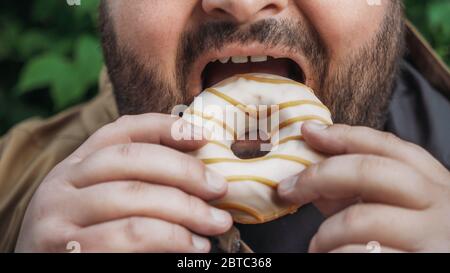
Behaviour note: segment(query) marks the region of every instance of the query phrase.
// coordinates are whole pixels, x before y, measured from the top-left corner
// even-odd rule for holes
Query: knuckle
[[[373,175],[377,174],[379,170],[384,168],[386,164],[385,159],[375,156],[358,156],[359,158],[357,165],[357,169],[361,177],[362,181],[365,181],[366,176],[367,177],[372,177]]]
[[[133,116],[129,115],[124,115],[120,117],[119,118],[111,124],[115,125],[113,126],[119,128],[123,127],[127,127],[130,124],[134,122],[134,120]]]
[[[103,126],[95,132],[92,136],[92,138],[101,139],[105,138],[109,136],[111,136],[112,132],[116,129],[114,121],[113,123],[109,123]]]
[[[118,153],[120,157],[129,158],[136,158],[138,157],[140,152],[139,145],[140,144],[132,143],[126,143],[117,146],[117,153]]]
[[[192,224],[200,219],[203,219],[204,223],[207,223],[206,219],[210,217],[206,206],[202,200],[194,196],[183,193],[180,197],[176,202],[176,206],[180,208],[178,224],[179,223],[182,225],[188,225]]]
[[[142,229],[143,227],[143,221],[141,218],[137,217],[131,217],[127,219],[123,229],[124,236],[132,243],[136,243],[141,242],[145,234]]]
[[[419,145],[416,144],[411,142],[405,141],[403,143],[405,148],[413,153],[420,155],[429,154],[427,150]],[[412,153],[411,156],[414,156]]]
[[[168,231],[166,240],[169,242],[176,242],[180,245],[189,245],[190,238],[190,234],[189,233],[186,229],[179,225],[175,224],[170,224],[169,230]]]
[[[336,166],[340,166],[340,159],[337,157],[331,157],[317,164],[312,165],[312,167],[308,174],[309,178],[313,178],[318,175],[327,176],[327,177],[334,173],[335,173]]]
[[[181,176],[187,178],[193,177],[197,178],[194,180],[203,180],[205,172],[205,168],[203,164],[200,163],[200,161],[192,157],[183,155],[180,155],[178,159],[178,164]]]
[[[133,181],[129,183],[125,186],[125,192],[134,196],[137,195],[145,194],[146,191],[148,187],[148,184],[144,182],[138,181]]]
[[[188,212],[189,212],[196,215],[201,214],[205,214],[205,211],[203,201],[196,197],[191,195],[187,195],[187,203],[186,207]]]
[[[339,125],[335,125],[335,129],[336,128],[341,131],[341,133],[340,135],[345,138],[349,138],[352,134],[354,130],[354,128],[351,126],[343,124],[337,124]],[[360,128],[355,128],[355,129],[359,129]]]
[[[71,241],[71,239],[73,236],[73,230],[67,225],[56,219],[51,219],[42,220],[39,225],[37,225],[34,231],[34,235],[32,239],[35,246],[35,249],[39,249],[44,252],[58,252],[65,251],[66,244]]]
[[[344,222],[342,224],[344,228],[345,229],[349,231],[357,231],[362,229],[366,225],[370,225],[372,224],[367,222],[370,220],[366,218],[364,214],[363,207],[360,205],[354,205],[345,210],[342,221]]]
[[[400,139],[395,135],[393,133],[387,132],[382,132],[381,135],[383,141],[388,147],[391,146],[396,146],[400,143]]]

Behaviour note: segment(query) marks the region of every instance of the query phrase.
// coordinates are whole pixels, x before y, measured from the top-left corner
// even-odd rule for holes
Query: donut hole
[[[232,143],[231,148],[232,151],[235,156],[241,159],[247,159],[258,158],[263,157],[269,153],[270,153],[272,146],[271,142],[266,133],[259,131],[254,133],[247,132],[244,137],[240,137]],[[256,134],[256,139],[254,138]]]

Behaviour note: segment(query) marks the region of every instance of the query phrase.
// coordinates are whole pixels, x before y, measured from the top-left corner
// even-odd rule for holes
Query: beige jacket
[[[48,119],[33,118],[18,125],[0,140],[0,252],[13,252],[23,217],[28,204],[36,189],[49,172],[56,164],[64,159],[79,146],[100,127],[115,120],[118,116],[110,82],[104,70],[100,77],[100,92],[94,99],[89,102],[65,111]],[[412,26],[408,24],[407,44],[415,65],[430,83],[438,89],[448,93],[443,94],[450,99],[450,74],[448,68],[436,55],[431,48],[420,36]],[[225,235],[217,238],[216,246],[221,250],[227,252],[251,252],[250,248],[240,240],[238,230],[234,228]]]

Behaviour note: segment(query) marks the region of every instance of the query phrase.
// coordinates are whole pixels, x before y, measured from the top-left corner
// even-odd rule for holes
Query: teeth
[[[249,61],[254,63],[261,62],[265,62],[267,61],[269,57],[267,56],[262,55],[260,56],[235,56],[217,59],[212,60],[211,62],[213,63],[217,61],[218,61],[223,64],[225,64],[231,61],[232,63],[239,64],[248,63]]]
[[[268,56],[251,56],[251,62],[264,62],[268,60]]]
[[[232,58],[232,62],[235,63],[239,63],[237,64],[243,63],[247,63],[248,61],[248,57],[246,56],[233,56]]]
[[[226,57],[228,58],[223,58],[218,60],[223,64],[225,64],[229,62],[230,58],[231,57]]]

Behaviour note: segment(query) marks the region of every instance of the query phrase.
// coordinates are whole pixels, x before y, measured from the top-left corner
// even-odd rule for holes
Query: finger
[[[196,127],[179,118],[173,117],[169,115],[161,114],[152,113],[133,116],[123,116],[114,122],[104,126],[95,133],[79,148],[72,154],[74,161],[80,160],[95,151],[111,145],[123,144],[137,142],[159,144],[183,151],[188,151],[197,149],[206,143],[206,136],[207,132],[202,128]]]
[[[404,253],[406,252],[400,250],[384,246],[380,246],[380,248],[378,249],[372,249],[371,246],[367,245],[359,245],[356,244],[352,245],[347,245],[339,247],[329,252],[330,253]]]
[[[210,243],[207,239],[194,234],[182,226],[161,220],[141,217],[133,217],[104,223],[80,229],[69,239],[80,243],[81,252],[162,252],[205,253],[209,251],[210,247]]]
[[[99,151],[90,155],[84,160],[74,165],[67,174],[69,181],[74,185],[79,188],[85,187],[106,181],[135,180],[150,182],[179,188],[187,192],[208,200],[220,197],[226,193],[227,185],[225,178],[209,169],[199,160],[193,157],[175,150],[159,145],[139,143],[133,143],[106,147]]]
[[[409,251],[418,251],[413,248],[418,246],[417,238],[423,238],[423,231],[422,220],[418,211],[378,204],[356,204],[332,216],[322,223],[318,231],[311,241],[310,248],[310,252],[328,252],[345,245],[358,244],[367,244],[373,241],[379,242],[380,244],[399,249]]]
[[[194,196],[188,194],[175,188],[132,181],[126,182],[113,182],[105,183],[83,189],[73,198],[79,201],[79,209],[67,213],[72,215],[69,217],[80,226],[87,226],[102,222],[106,222],[115,219],[125,218],[135,216],[142,216],[160,219],[181,225],[197,233],[207,235],[215,235],[226,232],[232,226],[232,219],[228,212],[214,208],[202,200]]]
[[[324,199],[332,201],[347,200],[360,197],[361,201],[382,203],[416,209],[424,209],[430,207],[435,188],[429,186],[421,175],[408,166],[392,159],[366,155],[344,155],[330,158],[307,168],[296,177],[292,177],[280,183],[278,187],[279,196],[283,199],[301,205]]]
[[[379,131],[366,127],[354,127],[346,125],[333,125],[328,127],[312,122],[307,122],[302,127],[302,133],[307,143],[315,149],[324,153],[333,155],[348,154],[370,154],[388,157],[399,160],[419,170],[423,175],[433,177],[434,181],[437,175],[443,173],[444,167],[432,156],[425,150],[419,146],[400,139],[393,134]]]

